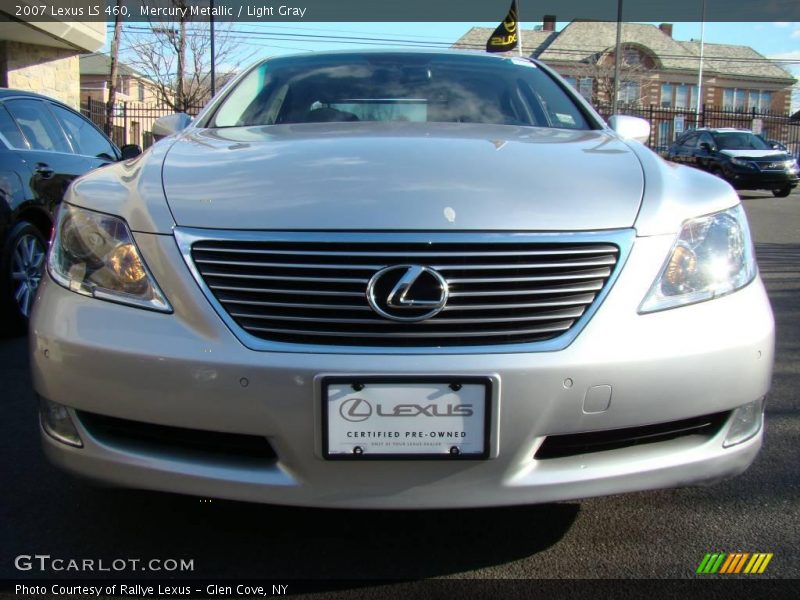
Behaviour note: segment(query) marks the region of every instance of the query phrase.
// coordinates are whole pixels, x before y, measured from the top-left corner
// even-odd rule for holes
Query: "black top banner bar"
[[[126,22],[145,22],[155,20],[208,20],[212,14],[216,21],[260,22],[495,22],[502,20],[508,10],[508,0],[402,0],[396,1],[366,0],[123,0],[120,12]],[[39,21],[114,21],[117,0],[0,0],[0,20]],[[705,22],[800,21],[800,0],[705,0]],[[519,21],[523,24],[541,22],[544,15],[554,15],[560,23],[575,20],[617,21],[618,0],[518,0]],[[629,22],[698,22],[703,20],[703,0],[624,0],[621,20]]]

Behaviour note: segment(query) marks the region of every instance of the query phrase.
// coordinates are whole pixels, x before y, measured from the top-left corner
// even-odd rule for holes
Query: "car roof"
[[[0,88],[0,99],[13,96],[28,96],[37,98],[42,99],[54,100],[54,99],[34,92],[22,90],[7,88]]]
[[[3,100],[7,98],[27,97],[42,100],[46,100],[70,109],[75,112],[77,112],[75,108],[71,107],[60,100],[38,93],[29,91],[7,88],[0,88],[0,100]]]
[[[487,53],[479,50],[428,49],[410,48],[383,48],[381,49],[342,50],[334,50],[287,54],[268,57],[255,62],[259,64],[276,61],[313,60],[320,57],[327,58],[339,57],[346,59],[361,57],[366,58],[384,56],[448,57],[479,62],[494,61],[504,62],[521,60],[529,63],[542,64],[535,59],[523,56]]]
[[[515,55],[511,56],[498,53],[488,53],[482,50],[452,49],[401,48],[397,47],[393,48],[377,48],[352,50],[346,49],[316,51],[312,53],[304,52],[298,52],[273,56],[272,58],[283,58],[317,56],[333,56],[337,55],[348,56],[398,54],[430,55],[471,56],[483,57],[489,59],[528,58]]]

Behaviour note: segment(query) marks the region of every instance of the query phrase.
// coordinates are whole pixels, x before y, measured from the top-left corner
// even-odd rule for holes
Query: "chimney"
[[[543,23],[542,30],[548,32],[554,32],[556,23],[556,15],[545,15],[543,19]]]
[[[662,23],[659,25],[659,29],[665,34],[670,37],[672,37],[673,33],[673,24],[669,23]]]

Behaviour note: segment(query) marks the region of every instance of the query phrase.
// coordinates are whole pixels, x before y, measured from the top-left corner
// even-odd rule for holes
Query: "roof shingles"
[[[550,32],[538,30],[522,30],[523,54],[537,58],[547,63],[566,63],[595,62],[599,55],[613,50],[616,42],[616,22],[573,21],[559,32]],[[699,67],[699,41],[682,42],[674,39],[653,24],[622,23],[622,44],[633,44],[646,48],[660,64],[660,68],[667,71],[697,71]],[[735,77],[762,78],[793,82],[795,77],[748,46],[742,46],[706,43],[704,50],[704,70],[710,74]],[[489,28],[474,27],[453,44],[452,48],[477,50],[485,48],[486,43],[493,30]]]

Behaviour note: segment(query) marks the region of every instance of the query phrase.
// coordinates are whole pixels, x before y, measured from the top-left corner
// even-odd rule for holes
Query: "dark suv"
[[[791,155],[767,142],[762,138],[747,130],[723,128],[719,129],[697,129],[686,132],[669,148],[667,156],[669,160],[693,166],[710,172],[725,179],[737,190],[769,190],[777,197],[787,197],[798,183],[798,163]]]
[[[0,88],[0,323],[13,330],[21,328],[26,323],[44,267],[46,250],[56,208],[71,180],[91,169],[141,153],[137,145],[125,146],[122,152],[91,122],[67,106],[42,95]]]

